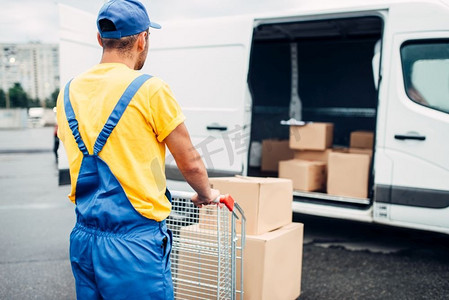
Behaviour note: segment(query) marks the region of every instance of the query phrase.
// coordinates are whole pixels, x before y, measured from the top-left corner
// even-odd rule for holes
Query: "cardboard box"
[[[176,256],[175,260],[177,267],[173,272],[173,276],[176,277],[174,289],[176,298],[181,298],[194,300],[199,299],[216,299],[217,289],[211,286],[216,285],[219,272],[219,265],[218,256],[213,254],[218,252],[217,231],[203,229],[197,224],[188,226],[181,227],[179,235],[180,239],[180,247],[176,253],[172,253],[172,260]],[[202,247],[202,252],[198,249]]]
[[[303,126],[290,126],[290,138],[289,142],[290,148],[294,149],[307,150],[324,150],[331,147],[333,142],[333,131],[334,125],[331,123],[309,123]]]
[[[373,153],[373,150],[371,149],[354,148],[353,148],[349,148],[349,153],[361,154],[365,154],[369,156],[370,160],[371,161]]]
[[[373,149],[374,141],[374,133],[370,131],[352,131],[350,135],[350,148],[356,148]]]
[[[262,150],[261,171],[273,171],[277,172],[278,170],[279,161],[292,159],[294,154],[293,155],[293,150],[290,149],[288,140],[263,140],[262,145]]]
[[[246,235],[246,241],[243,258],[244,276],[244,300],[296,299],[300,295],[301,285],[303,241],[303,223],[292,223],[276,230],[260,235]],[[189,226],[180,229],[181,247],[176,254],[178,267],[173,275],[179,280],[174,280],[176,299],[181,295],[183,299],[216,299],[216,289],[207,285],[216,285],[219,265],[217,255],[211,255],[206,251],[196,251],[194,247],[199,243],[207,243],[208,250],[217,250],[216,231],[201,229],[197,224]],[[240,261],[237,261],[237,289],[240,290]],[[182,280],[189,280],[188,284]],[[197,285],[192,283],[200,283]]]
[[[293,190],[310,191],[324,191],[326,182],[326,163],[317,161],[312,161],[302,160],[292,159],[294,160],[282,161],[279,164],[279,177],[284,178],[291,179],[293,184]]]
[[[302,256],[303,248],[303,234],[304,226],[300,223],[291,223],[291,224],[274,231],[257,236],[253,235],[246,235],[246,246],[244,250],[244,258],[243,262],[244,268],[244,299],[247,300],[290,300],[295,299],[300,296],[301,286]],[[237,271],[237,288],[240,289],[240,273]]]
[[[345,153],[338,153],[334,152],[329,155],[328,169],[327,188],[328,194],[358,198],[368,198],[368,186],[369,176],[370,160],[369,156],[365,154]]]
[[[292,220],[292,203],[293,197],[292,193],[293,189],[291,180],[276,178],[269,178],[247,177],[238,176],[236,177],[214,178],[209,178],[212,188],[217,189],[223,194],[230,194],[245,212],[246,220],[246,233],[254,235],[265,233],[289,224]],[[239,233],[240,227],[239,222],[237,219],[237,228]]]
[[[325,150],[294,150],[294,159],[308,160],[313,161],[320,161],[326,163],[327,163],[328,159],[328,156],[332,149],[327,149]]]

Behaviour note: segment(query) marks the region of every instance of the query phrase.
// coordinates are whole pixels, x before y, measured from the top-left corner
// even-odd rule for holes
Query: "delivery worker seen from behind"
[[[70,236],[70,256],[78,299],[173,299],[173,293],[169,257],[171,249],[171,233],[166,227],[165,221],[171,210],[171,198],[167,189],[164,169],[165,148],[168,147],[185,179],[197,193],[192,200],[197,206],[210,203],[219,195],[218,191],[210,189],[206,170],[198,153],[193,147],[184,122],[185,118],[168,85],[161,80],[138,72],[145,64],[149,43],[149,28],[160,29],[159,25],[151,21],[143,5],[136,0],[111,0],[104,4],[99,13],[97,21],[99,44],[104,48],[101,62],[69,82],[59,96],[57,107],[58,134],[64,145],[69,162],[72,188],[69,197],[76,205],[77,222]]]

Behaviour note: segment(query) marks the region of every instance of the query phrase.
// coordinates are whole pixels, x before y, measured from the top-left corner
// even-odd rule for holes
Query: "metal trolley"
[[[243,211],[230,195],[222,195],[215,201],[224,205],[212,205],[204,206],[200,209],[194,206],[191,200],[194,193],[176,191],[172,191],[172,211],[167,221],[167,225],[173,234],[173,244],[171,256],[171,267],[174,287],[175,299],[243,299],[243,251],[245,244],[245,217]]]

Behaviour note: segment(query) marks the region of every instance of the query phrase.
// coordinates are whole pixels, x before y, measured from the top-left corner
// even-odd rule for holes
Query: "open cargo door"
[[[60,4],[59,9],[60,39],[59,45],[60,49],[60,76],[62,86],[75,76],[85,71],[94,65],[100,62],[102,50],[97,41],[96,16],[81,10],[68,6]]]
[[[86,70],[99,62],[101,58],[102,49],[98,44],[96,36],[97,32],[96,23],[96,16],[81,10],[65,5],[59,4],[59,34],[60,74],[61,90],[70,79]],[[58,154],[59,184],[70,184],[69,170],[69,166],[64,147],[60,146],[58,150]]]
[[[143,71],[161,78],[170,85],[187,118],[186,123],[195,147],[203,158],[210,175],[222,175],[241,174],[244,170],[246,162],[249,140],[249,123],[251,110],[247,79],[251,41],[253,30],[253,20],[249,18],[237,17],[227,17],[202,20],[192,20],[162,24],[162,30],[151,30],[149,55]],[[169,170],[176,170],[176,165],[172,157],[167,157],[167,178],[177,179],[179,174]]]
[[[383,76],[380,89],[380,97],[379,120],[386,120],[379,125],[385,127],[384,131],[379,128],[376,156],[376,202],[381,201],[379,213],[374,217],[379,221],[384,221],[400,224],[414,224],[423,228],[427,226],[449,227],[449,154],[449,145],[447,137],[449,130],[449,23],[448,17],[449,7],[435,4],[412,3],[395,5],[391,7],[385,35],[393,37],[384,47]]]

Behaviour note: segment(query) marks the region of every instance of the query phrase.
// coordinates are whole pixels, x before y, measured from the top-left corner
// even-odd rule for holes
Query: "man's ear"
[[[100,46],[103,47],[103,46],[100,34],[97,32],[97,40]]]
[[[144,51],[147,41],[147,37],[148,33],[145,31],[141,33],[140,33],[138,37],[137,44],[137,50],[140,52]]]

